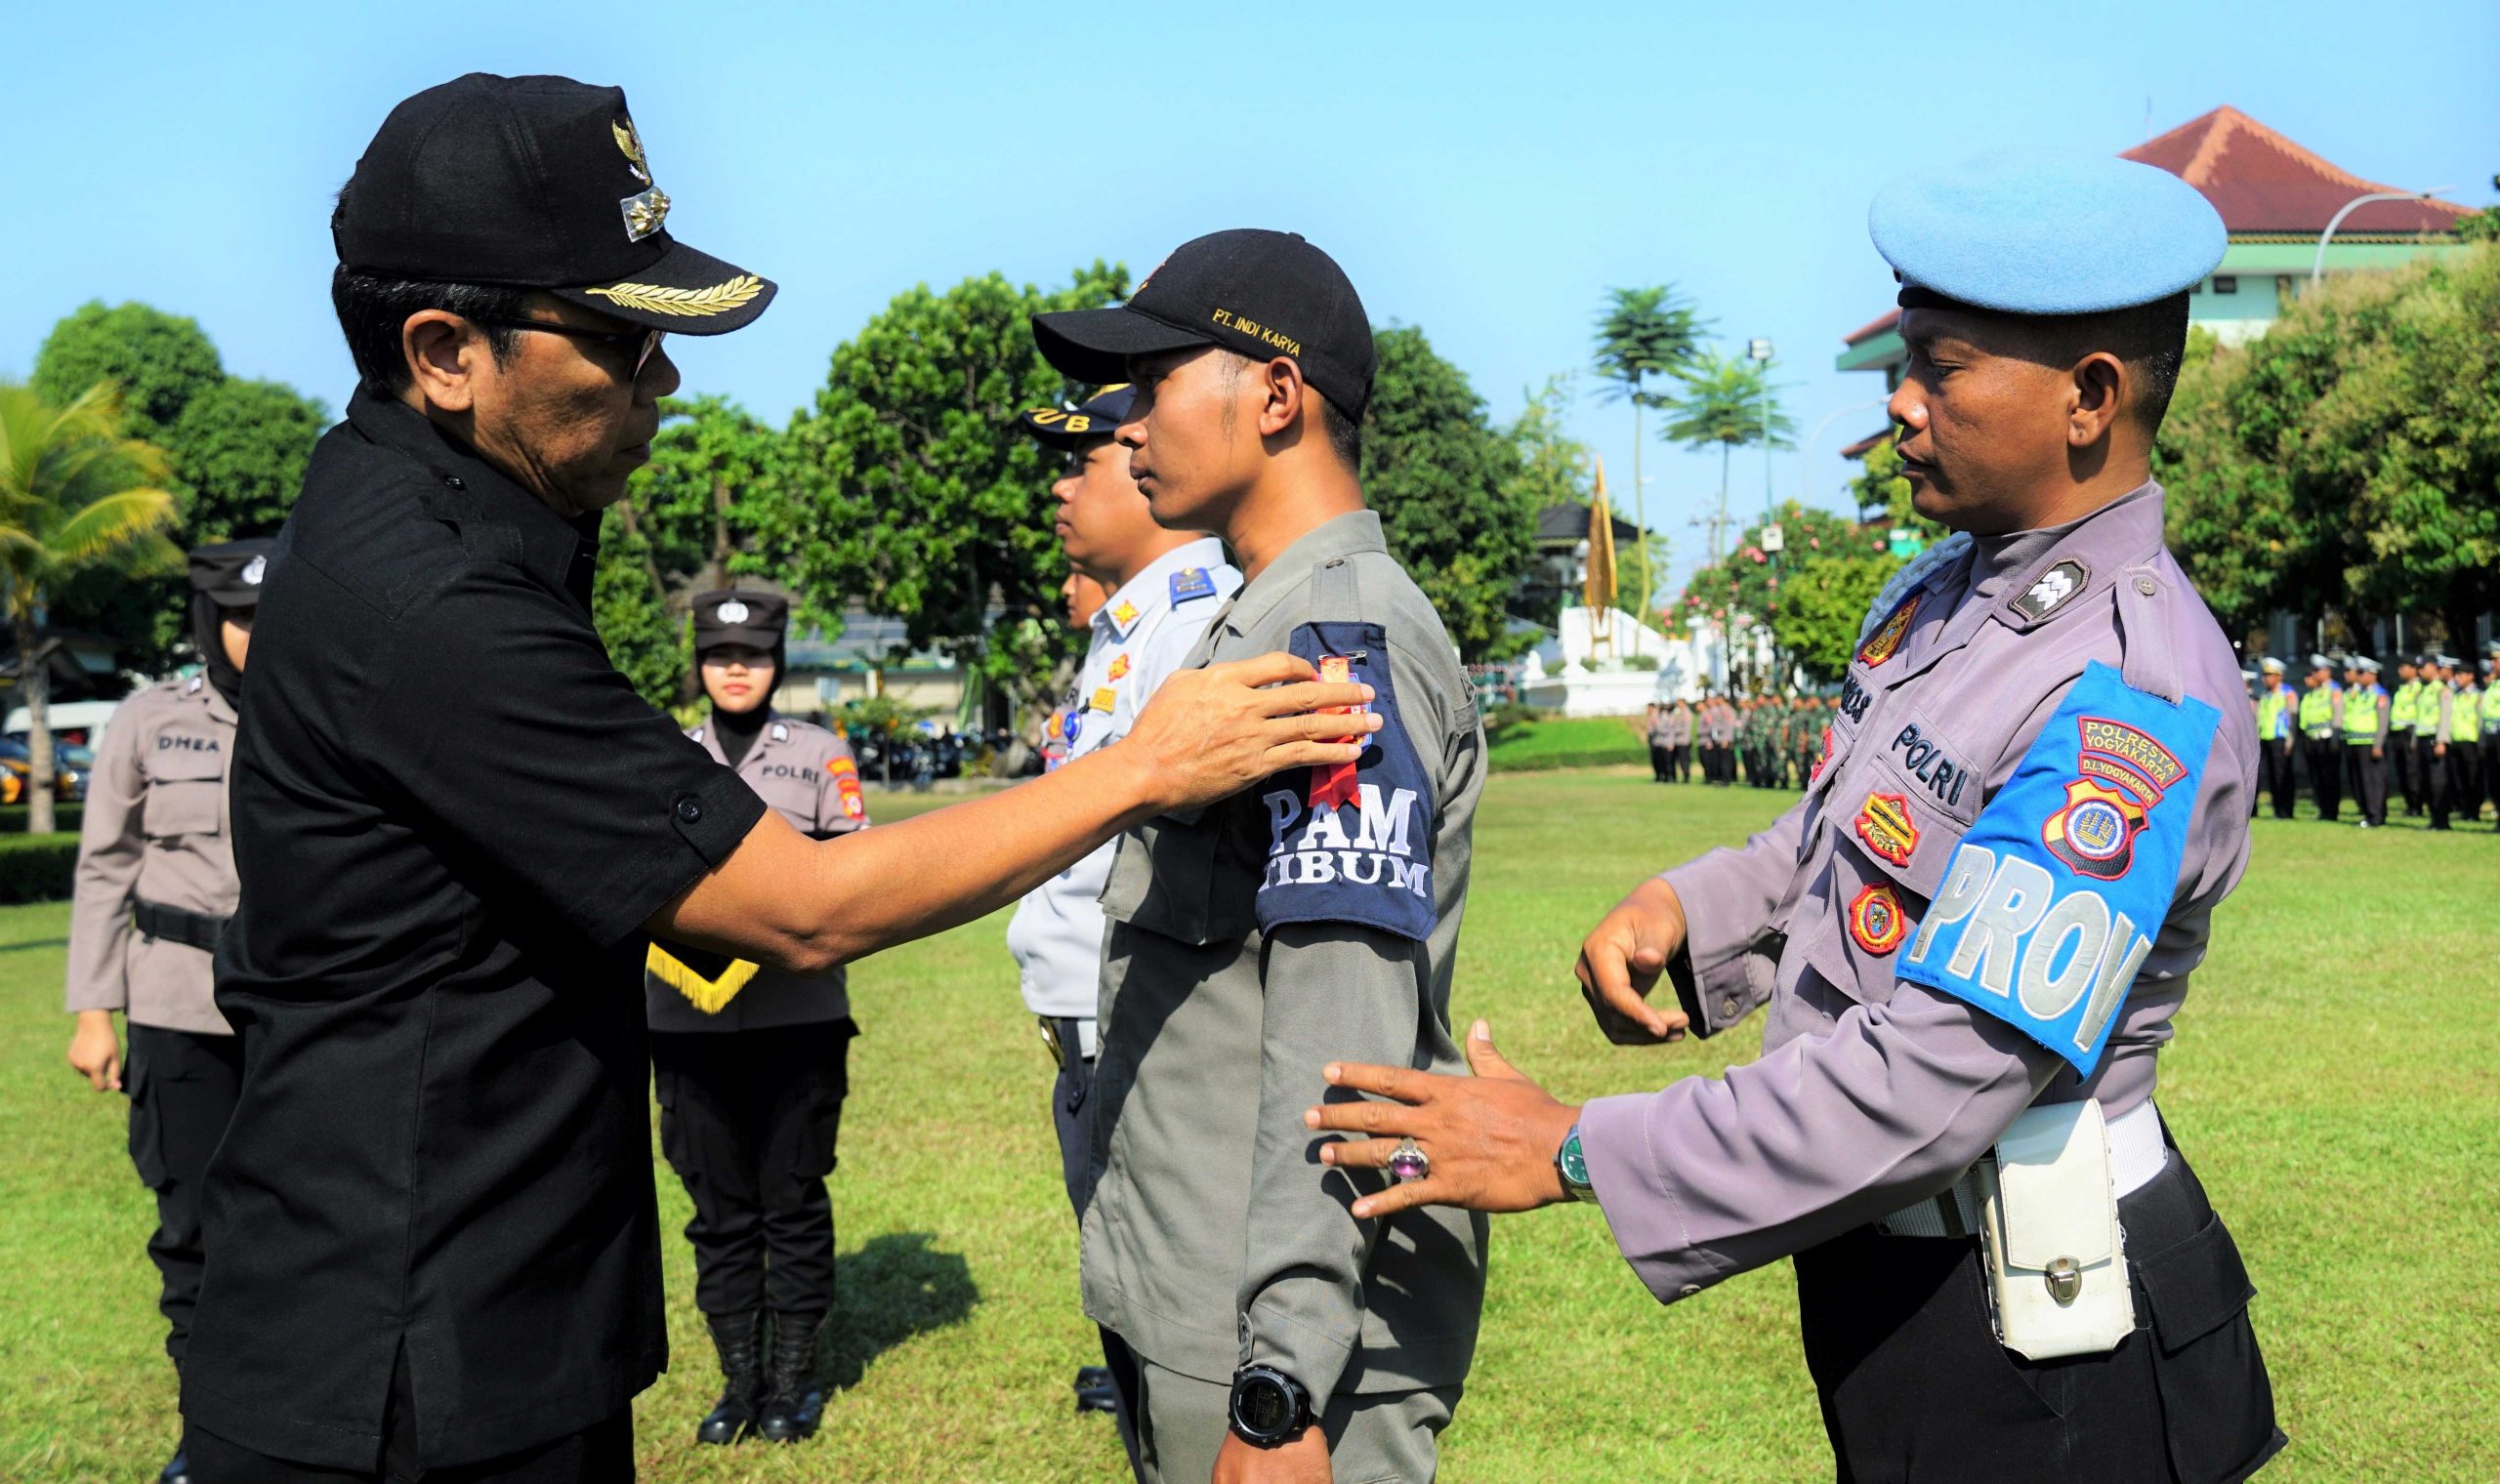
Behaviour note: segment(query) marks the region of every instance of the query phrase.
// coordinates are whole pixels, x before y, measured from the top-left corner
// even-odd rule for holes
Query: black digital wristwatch
[[[1231,1431],[1245,1442],[1262,1449],[1278,1447],[1300,1434],[1312,1422],[1309,1393],[1300,1383],[1272,1367],[1252,1364],[1237,1371],[1232,1382],[1229,1411]]]

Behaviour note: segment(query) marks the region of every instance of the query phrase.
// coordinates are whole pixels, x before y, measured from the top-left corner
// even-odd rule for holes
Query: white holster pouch
[[[1979,1184],[1980,1226],[1991,1307],[1999,1339],[2007,1348],[2031,1360],[2110,1352],[2136,1326],[2113,1178],[2110,1146],[2102,1108],[2095,1099],[2032,1107],[2021,1115],[1973,1172]]]

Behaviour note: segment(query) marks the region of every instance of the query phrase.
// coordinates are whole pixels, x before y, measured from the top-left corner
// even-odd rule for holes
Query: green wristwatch
[[[1595,1203],[1598,1198],[1589,1178],[1586,1160],[1583,1152],[1579,1126],[1574,1123],[1553,1160],[1563,1190],[1572,1200]]]

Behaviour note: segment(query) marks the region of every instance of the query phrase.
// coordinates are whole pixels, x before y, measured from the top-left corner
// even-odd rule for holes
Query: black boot
[[[749,1310],[726,1315],[706,1315],[706,1320],[717,1350],[726,1384],[716,1405],[698,1425],[697,1439],[699,1443],[721,1445],[732,1444],[756,1427],[763,1389],[761,1370],[761,1311]]]
[[[757,1426],[760,1435],[772,1442],[797,1442],[812,1434],[817,1424],[825,1397],[816,1377],[815,1356],[816,1337],[825,1317],[820,1313],[773,1312],[774,1329],[768,1388]]]
[[[191,1484],[192,1477],[184,1450],[179,1449],[157,1477],[157,1484]]]

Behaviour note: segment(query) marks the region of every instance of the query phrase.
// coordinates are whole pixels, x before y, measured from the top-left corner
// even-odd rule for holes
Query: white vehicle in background
[[[84,745],[91,749],[100,742],[110,718],[123,703],[119,700],[54,702],[47,707],[48,726],[57,737],[65,732],[84,733]],[[0,729],[7,737],[22,744],[30,741],[30,720],[26,707],[18,706],[10,709]]]
[[[56,741],[56,794],[61,803],[83,802],[89,767],[110,719],[122,703],[118,700],[55,703],[47,707],[47,720]],[[30,719],[23,706],[11,708],[0,727],[0,804],[22,803],[29,767]],[[84,743],[74,744],[62,740],[63,733],[84,733]]]

